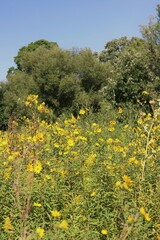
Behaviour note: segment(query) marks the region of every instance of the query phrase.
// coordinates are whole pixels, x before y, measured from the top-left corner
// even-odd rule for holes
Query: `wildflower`
[[[66,220],[64,220],[60,223],[59,227],[65,230],[68,230],[68,224]]]
[[[127,221],[127,223],[132,223],[134,221],[134,217],[131,215],[129,215]]]
[[[105,141],[109,144],[112,144],[113,143],[113,139],[111,138],[109,138]]]
[[[101,133],[102,129],[101,128],[97,126],[94,130],[94,133]]]
[[[126,129],[130,126],[127,124],[122,128]]]
[[[140,125],[144,122],[143,121],[140,117],[137,121]]]
[[[130,178],[129,176],[125,175],[122,177],[124,181],[123,186],[124,188],[130,191],[132,190],[128,188],[131,187],[133,183],[133,182]]]
[[[69,139],[67,143],[69,144],[67,145],[71,147],[74,146],[74,142],[73,139]]]
[[[28,94],[27,101],[35,104],[39,103],[38,102],[37,99],[38,99],[38,95],[34,95],[30,94],[29,96]]]
[[[58,143],[54,143],[54,146],[55,148],[59,148],[60,146]]]
[[[6,232],[7,232],[14,229],[10,219],[11,218],[7,217],[5,219],[4,226],[3,227]]]
[[[76,195],[74,198],[74,202],[77,206],[80,202],[80,198],[81,196],[80,195]]]
[[[39,226],[36,230],[37,233],[40,239],[41,238],[44,236],[44,229],[40,227]]]
[[[38,133],[37,135],[33,136],[33,141],[34,143],[39,142],[43,142],[44,138],[44,137],[43,133]]]
[[[128,161],[129,164],[133,163],[136,159],[135,160],[135,155],[134,157],[130,157]]]
[[[49,113],[49,109],[47,108],[45,108],[45,113]]]
[[[80,109],[79,114],[80,115],[84,115],[85,114],[85,110],[84,109]]]
[[[39,203],[34,202],[33,206],[37,207],[41,207],[42,205]]]
[[[25,106],[28,107],[29,106],[30,107],[31,106],[30,102],[26,101],[25,102]]]
[[[116,129],[114,127],[110,127],[107,129],[111,132],[112,132]]]
[[[97,126],[96,122],[95,124],[94,122],[92,125],[93,128]]]
[[[119,189],[121,184],[121,181],[117,181],[115,185],[115,188]]]
[[[49,180],[51,179],[50,175],[46,174],[45,177],[48,181]]]
[[[106,235],[108,234],[108,230],[106,229],[102,229],[101,232],[101,234]]]
[[[111,120],[109,123],[110,126],[112,126],[116,125],[116,121],[115,120]]]
[[[125,175],[122,177],[124,181],[125,181],[127,185],[132,185],[133,182],[131,181],[133,180],[129,179],[131,178],[126,175]]]
[[[45,109],[45,103],[44,102],[40,104],[37,109],[38,109],[39,112],[43,112]]]
[[[32,164],[28,164],[27,167],[27,171],[29,172],[33,172],[34,169]]]
[[[148,121],[151,120],[151,114],[149,112],[146,117],[145,116],[144,121]]]
[[[146,91],[143,91],[142,94],[144,95],[148,95],[150,94]]]
[[[89,195],[92,197],[94,197],[96,194],[96,192],[93,192]]]
[[[59,218],[60,218],[61,214],[59,211],[55,210],[54,210],[51,212],[52,216],[56,218],[56,217]]]
[[[15,158],[11,155],[9,156],[8,157],[8,161],[13,161],[14,159]]]
[[[9,179],[10,175],[7,171],[5,174],[4,172],[4,177],[7,181]]]
[[[123,110],[120,106],[118,109],[118,113],[120,114],[123,113]]]
[[[42,167],[41,162],[37,160],[35,165],[34,168],[34,172],[36,173],[40,173],[42,169]]]
[[[39,133],[37,136],[38,139],[41,143],[44,139],[44,137],[43,133]]]
[[[74,123],[72,124],[76,123],[77,119],[72,115],[71,120],[70,119],[71,123]]]
[[[145,207],[141,207],[140,210],[141,215],[142,214],[146,221],[150,221],[151,219],[148,213],[147,214],[144,208]]]

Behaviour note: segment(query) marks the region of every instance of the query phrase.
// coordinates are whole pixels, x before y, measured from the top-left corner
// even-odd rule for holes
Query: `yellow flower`
[[[116,188],[119,189],[121,184],[121,181],[117,181],[115,185]]]
[[[96,192],[93,192],[89,195],[92,197],[94,197],[96,194]]]
[[[66,220],[64,220],[60,223],[59,227],[65,230],[68,230],[68,224]]]
[[[134,221],[134,217],[131,215],[129,215],[127,221],[127,223],[132,223]]]
[[[7,232],[14,229],[12,223],[11,225],[11,221],[9,217],[6,217],[5,219],[4,226],[3,227],[6,232]]]
[[[140,117],[137,121],[139,125],[140,123],[140,126],[143,122],[143,121]]]
[[[53,217],[55,217],[60,218],[61,214],[59,211],[55,210],[54,209],[51,213]]]
[[[110,127],[107,129],[111,132],[112,132],[116,129],[114,127]]]
[[[108,230],[104,229],[102,229],[101,232],[101,234],[106,235],[108,234]]]
[[[54,143],[54,146],[55,148],[59,148],[60,146],[58,143]]]
[[[118,109],[118,113],[120,114],[123,113],[123,110],[120,106]]]
[[[144,121],[148,121],[152,119],[150,118],[152,118],[150,113],[148,113],[146,117],[145,116]]]
[[[72,115],[71,120],[70,119],[71,123],[74,123],[72,124],[76,123],[77,119]]]
[[[71,147],[74,146],[74,142],[73,139],[69,139],[67,143],[69,144],[67,145]]]
[[[45,108],[45,113],[49,113],[49,109],[47,108]]]
[[[30,102],[26,101],[25,104],[26,108],[27,107],[31,105]]]
[[[126,190],[131,191],[132,191],[132,189],[128,187],[131,187],[133,183],[134,182],[130,179],[131,178],[126,175],[125,175],[122,177],[124,181],[123,184],[123,186]]]
[[[34,172],[36,173],[40,173],[42,169],[42,167],[41,162],[37,160],[35,165],[34,168]]]
[[[39,203],[34,202],[33,206],[37,207],[41,207],[42,205]]]
[[[34,169],[32,164],[28,164],[27,167],[27,171],[29,172],[33,172]]]
[[[97,126],[94,130],[94,133],[101,133],[102,129],[101,128]]]
[[[44,141],[44,137],[43,133],[38,133],[37,135],[33,136],[33,141],[34,143],[39,142],[43,142]]]
[[[127,124],[122,128],[126,129],[130,126]]]
[[[38,133],[37,137],[40,142],[42,142],[44,140],[44,136],[43,133],[39,132],[41,133]]]
[[[40,104],[37,109],[38,109],[39,112],[43,112],[45,109],[45,103],[44,102]]]
[[[150,221],[151,219],[148,213],[147,214],[144,208],[145,207],[141,207],[140,210],[141,215],[142,214],[146,221]]]
[[[115,120],[111,120],[109,123],[110,126],[112,126],[116,125],[116,121]]]
[[[114,140],[111,138],[109,138],[105,141],[109,144],[112,144]]]
[[[122,177],[125,182],[127,185],[127,186],[131,186],[133,183],[134,182],[130,179],[131,178],[126,175],[125,175]]]
[[[79,114],[80,115],[84,115],[85,114],[85,110],[84,109],[80,109]]]
[[[38,95],[34,95],[30,94],[29,96],[28,94],[27,101],[35,104],[35,106],[38,102],[37,98],[38,100]]]
[[[143,91],[142,94],[144,95],[148,95],[150,94],[146,91]]]
[[[40,239],[41,238],[44,236],[44,229],[40,227],[39,226],[36,230],[37,233]]]

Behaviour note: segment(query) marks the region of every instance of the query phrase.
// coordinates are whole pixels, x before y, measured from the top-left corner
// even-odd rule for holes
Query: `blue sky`
[[[70,49],[74,47],[81,48],[89,48],[93,51],[102,51],[106,42],[115,38],[119,38],[123,36],[130,38],[133,36],[141,37],[139,29],[139,25],[147,25],[149,16],[152,15],[156,16],[156,7],[160,2],[159,0],[0,0],[0,81],[5,79],[8,68],[14,65],[14,58],[17,54],[20,48],[27,45],[31,42],[41,39],[45,39],[49,41],[57,42],[60,47],[66,49]]]

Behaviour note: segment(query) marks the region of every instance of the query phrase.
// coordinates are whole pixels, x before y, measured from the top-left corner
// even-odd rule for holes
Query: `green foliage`
[[[139,46],[139,50],[135,50],[132,46],[127,48],[121,53],[117,62],[116,75],[116,81],[115,94],[116,102],[130,102],[135,103],[142,95],[142,93],[145,89],[147,92],[147,85],[149,82],[149,78],[147,66],[147,60],[146,53],[141,46]]]
[[[124,48],[128,46],[130,42],[127,38],[128,37],[122,37],[119,39],[114,39],[111,41],[107,42],[105,46],[105,50],[102,51],[99,56],[100,61],[104,62],[111,61],[113,65],[116,61],[119,55]]]
[[[157,5],[157,17],[153,18],[150,19],[148,25],[146,26],[141,26],[141,28],[140,29],[143,37],[146,41],[148,44],[148,65],[150,72],[150,73],[152,76],[152,78],[156,79],[156,82],[160,81],[159,77],[160,75],[160,17],[159,19],[160,13],[160,5]],[[158,87],[158,92],[160,89],[160,85],[158,84],[157,83]]]
[[[79,70],[78,75],[81,81],[82,85],[82,86],[86,92],[94,91],[98,91],[105,82],[106,84],[107,76],[107,70],[106,66],[98,61],[98,57],[97,59],[92,53],[90,49],[84,49],[86,50],[82,50],[79,55]]]
[[[158,97],[157,93],[159,88],[159,79],[158,74],[154,74],[159,72],[159,66],[157,66],[157,62],[159,62],[158,48],[154,48],[156,53],[154,59],[154,61],[156,57],[156,63],[152,60],[154,56],[150,57],[149,51],[149,47],[148,43],[144,40],[139,38],[134,37],[129,40],[125,38],[116,39],[106,44],[106,50],[100,54],[100,60],[108,63],[108,62],[112,63],[113,69],[113,74],[109,80],[109,84],[102,89],[102,93],[104,94],[105,98],[109,100],[108,96],[112,96],[111,100],[117,104],[130,103],[134,104],[138,101],[143,102],[142,108],[148,108],[149,112],[151,110],[149,102],[150,99]],[[153,67],[151,69],[151,62],[153,63],[152,65]]]
[[[49,50],[53,48],[58,47],[58,44],[55,42],[50,42],[46,40],[42,40],[44,39],[40,40],[37,41],[33,42],[32,42],[27,46],[23,47],[19,50],[18,54],[15,58],[15,62],[17,66],[18,69],[20,70],[24,70],[23,67],[23,58],[27,53],[32,52],[33,52],[40,47],[44,47],[47,50]]]
[[[4,119],[3,123],[5,128],[7,127],[9,118],[20,118],[24,115],[28,113],[24,110],[24,100],[28,95],[29,94],[33,92],[36,93],[36,86],[32,78],[26,74],[22,72],[16,72],[10,75],[8,81],[3,84],[2,83],[3,97],[1,104],[2,104],[3,113],[2,115]]]
[[[149,22],[147,26],[141,26],[141,32],[144,38],[149,44],[154,45],[159,45],[160,43],[160,5],[157,5],[157,17],[153,17],[149,19]],[[155,19],[156,21],[156,22],[154,21]]]
[[[63,108],[65,107],[69,108],[72,107],[73,101],[75,100],[76,96],[80,91],[80,81],[78,77],[74,74],[73,73],[70,75],[65,76],[67,77],[62,78],[59,86],[58,95],[58,99],[60,103],[60,105],[63,112]]]

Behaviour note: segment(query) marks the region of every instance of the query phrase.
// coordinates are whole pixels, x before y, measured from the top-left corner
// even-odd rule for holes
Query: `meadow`
[[[104,114],[92,114],[89,109],[80,109],[77,118],[72,115],[66,118],[57,119],[53,124],[39,118],[40,114],[47,115],[49,111],[44,103],[38,103],[38,95],[29,95],[24,104],[31,113],[31,117],[23,116],[23,125],[17,120],[12,120],[9,124],[8,130],[0,133],[0,209],[0,240],[36,240],[40,239],[49,240],[147,240],[151,239],[160,240],[160,122],[160,101],[153,110],[153,114],[141,112],[135,121],[125,121],[125,110],[119,107],[114,113],[109,111]]]

